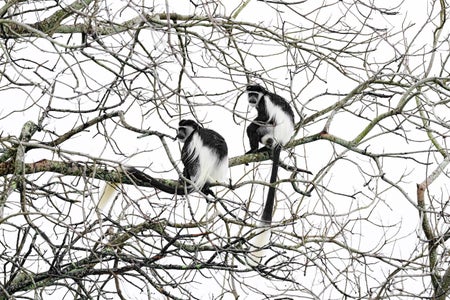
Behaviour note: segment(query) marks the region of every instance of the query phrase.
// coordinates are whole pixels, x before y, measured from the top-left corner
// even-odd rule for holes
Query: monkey
[[[203,128],[199,124],[192,120],[180,120],[177,138],[183,145],[181,152],[181,160],[184,166],[183,176],[192,181],[197,188],[206,194],[213,194],[209,187],[210,183],[217,181],[224,181],[228,176],[228,149],[226,141],[220,134],[213,130]]]
[[[226,141],[220,134],[215,131],[201,127],[199,124],[192,120],[180,120],[176,137],[180,142],[184,144],[181,151],[181,160],[184,166],[183,177],[193,182],[195,186],[189,185],[185,189],[181,186],[169,186],[158,180],[133,167],[125,167],[124,170],[126,175],[131,179],[147,182],[151,185],[160,190],[167,193],[185,195],[197,189],[208,195],[214,195],[209,187],[211,183],[218,181],[224,181],[228,176],[228,149]],[[107,182],[97,205],[98,210],[103,210],[107,203],[113,198],[117,191],[118,184]]]
[[[289,142],[294,133],[294,114],[292,109],[286,100],[277,94],[271,93],[259,85],[247,85],[246,92],[248,96],[249,105],[257,109],[258,115],[247,128],[247,133],[250,145],[250,149],[246,154],[262,152],[271,150],[272,161],[272,166],[269,189],[263,211],[258,224],[257,234],[251,244],[250,255],[251,259],[249,262],[251,265],[260,264],[264,256],[263,249],[268,243],[270,239],[270,229],[266,229],[271,225],[272,220],[276,189],[274,185],[277,179],[279,159],[281,148]],[[258,149],[259,143],[263,143],[264,147]]]
[[[256,108],[258,115],[247,128],[247,134],[249,141],[250,149],[246,154],[266,151],[272,148],[276,143],[283,146],[288,143],[294,133],[294,114],[292,109],[286,100],[276,94],[268,92],[265,88],[259,85],[248,85],[246,88],[246,92],[248,96],[249,105]],[[259,143],[261,143],[266,146],[258,150]]]

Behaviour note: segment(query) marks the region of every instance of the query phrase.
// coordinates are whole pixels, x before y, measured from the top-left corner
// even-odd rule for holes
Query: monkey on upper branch
[[[269,92],[263,87],[259,85],[247,85],[246,92],[248,96],[249,105],[256,108],[258,115],[247,128],[247,133],[250,145],[250,150],[245,154],[267,151],[269,147],[271,149],[276,144],[285,146],[284,145],[288,143],[294,133],[294,114],[292,109],[286,100],[279,95]],[[258,150],[259,142],[266,146]]]
[[[247,128],[247,133],[250,145],[250,149],[246,154],[272,150],[272,161],[273,159],[270,181],[270,185],[267,197],[259,223],[256,237],[250,241],[251,245],[250,254],[250,264],[255,265],[259,264],[264,256],[263,249],[269,242],[270,238],[270,230],[266,228],[271,225],[275,200],[275,195],[276,189],[274,185],[277,179],[278,168],[281,146],[286,145],[294,134],[294,114],[292,109],[286,100],[279,95],[269,92],[260,85],[247,85],[246,92],[248,96],[249,105],[256,108],[258,115]],[[258,150],[259,143],[266,145]]]

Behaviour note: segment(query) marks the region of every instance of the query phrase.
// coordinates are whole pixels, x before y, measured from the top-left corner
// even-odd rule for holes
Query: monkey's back
[[[183,147],[187,151],[181,151],[185,153],[182,157],[182,161],[185,166],[185,170],[187,174],[183,174],[194,182],[198,189],[202,189],[206,183],[220,182],[225,180],[228,176],[228,149],[225,140],[221,135],[214,131],[209,129],[200,128],[187,139]]]

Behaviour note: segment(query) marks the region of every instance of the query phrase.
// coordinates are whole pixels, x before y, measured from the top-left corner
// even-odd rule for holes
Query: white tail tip
[[[112,198],[114,197],[117,192],[117,184],[115,183],[111,183],[107,182],[100,197],[99,201],[97,205],[98,210],[102,211]]]
[[[251,245],[248,255],[247,259],[247,263],[252,266],[257,266],[262,262],[266,255],[267,249],[263,249],[269,244],[270,241],[271,229],[265,226],[258,229],[255,237],[254,237],[249,241]]]

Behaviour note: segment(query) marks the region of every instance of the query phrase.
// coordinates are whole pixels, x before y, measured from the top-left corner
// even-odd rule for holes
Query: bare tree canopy
[[[450,231],[449,150],[450,49],[449,3],[444,0],[353,1],[347,0],[260,1],[256,0],[210,1],[110,1],[94,0],[38,1],[6,0],[0,6],[0,93],[1,99],[0,200],[0,299],[445,299],[450,293]],[[270,185],[271,155],[266,152],[244,155],[249,148],[245,131],[255,116],[242,94],[249,83],[257,83],[287,100],[295,114],[295,134],[282,150],[277,181]],[[187,188],[180,159],[181,145],[175,140],[178,122],[188,118],[220,133],[228,143],[229,181],[213,183],[214,196]],[[252,262],[250,253],[269,186],[276,189],[276,202],[269,241],[260,264]],[[117,190],[115,198],[102,210],[97,205],[105,184]]]

